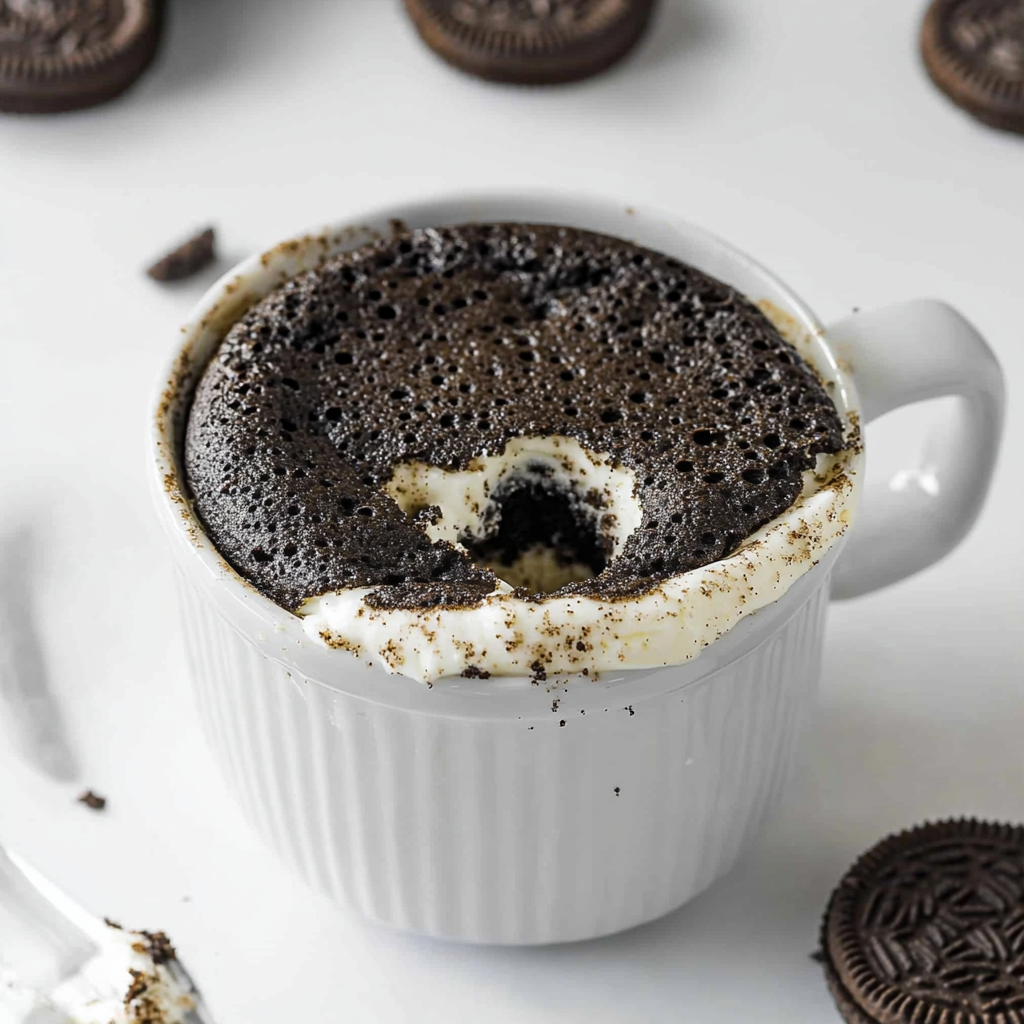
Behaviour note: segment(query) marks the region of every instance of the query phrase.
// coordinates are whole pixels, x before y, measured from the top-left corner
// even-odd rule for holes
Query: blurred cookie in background
[[[0,0],[0,111],[30,114],[49,114],[91,107],[116,97],[133,84],[153,60],[161,35],[161,0]]]
[[[932,80],[952,101],[984,123],[1003,130],[1024,133],[1024,0],[933,0],[924,18],[921,36],[921,49],[925,66]]]
[[[503,83],[542,85],[572,82],[600,73],[624,57],[644,34],[656,0],[405,0],[406,8],[424,42],[451,65],[482,78]]]

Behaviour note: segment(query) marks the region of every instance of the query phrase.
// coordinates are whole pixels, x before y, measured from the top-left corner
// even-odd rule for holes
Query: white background
[[[1019,381],[1024,373],[1024,140],[979,127],[932,89],[916,57],[919,0],[666,0],[648,38],[629,60],[599,80],[554,90],[523,91],[484,84],[453,72],[421,47],[396,0],[174,0],[160,64],[123,100],[91,112],[51,118],[0,117],[0,512],[4,591],[39,629],[48,677],[79,765],[78,779],[61,784],[26,766],[0,737],[0,836],[92,908],[132,926],[167,929],[223,1024],[303,1022],[652,1022],[792,1024],[838,1020],[811,953],[826,895],[852,859],[884,833],[931,817],[964,813],[1024,820],[1024,655],[1018,633],[1024,611]],[[197,733],[173,605],[170,571],[145,487],[144,428],[148,394],[180,323],[207,283],[239,258],[307,227],[428,191],[542,184],[608,194],[629,205],[657,204],[703,224],[769,264],[829,322],[859,308],[926,294],[952,301],[988,335],[1010,378],[1009,438],[986,513],[964,546],[938,567],[887,592],[832,610],[819,712],[785,807],[739,870],[681,912],[628,934],[578,946],[529,950],[461,948],[388,933],[353,920],[295,882],[258,844],[230,801]],[[161,289],[140,271],[166,244],[210,220],[221,230],[223,263],[200,280]],[[868,431],[875,474],[908,458],[930,414],[903,414]],[[110,798],[106,814],[93,814],[73,801],[86,784]]]

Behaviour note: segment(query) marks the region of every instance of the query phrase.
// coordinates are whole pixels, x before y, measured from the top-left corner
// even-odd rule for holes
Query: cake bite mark
[[[422,523],[431,541],[445,541],[468,554],[475,564],[492,572],[510,588],[531,595],[555,593],[571,583],[586,581],[601,573],[643,521],[634,472],[613,463],[612,455],[585,450],[573,437],[556,436],[511,438],[500,455],[477,455],[465,470],[453,470],[415,461],[399,464],[384,489],[413,521]]]

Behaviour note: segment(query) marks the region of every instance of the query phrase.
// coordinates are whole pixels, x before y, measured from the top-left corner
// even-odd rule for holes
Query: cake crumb
[[[197,273],[215,260],[215,231],[208,227],[165,255],[147,268],[146,274],[154,280],[162,282],[178,281]]]

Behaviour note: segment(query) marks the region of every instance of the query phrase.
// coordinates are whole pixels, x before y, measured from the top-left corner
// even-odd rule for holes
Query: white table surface
[[[396,0],[170,0],[172,21],[159,64],[124,100],[91,112],[52,118],[0,118],[0,525],[29,571],[0,570],[41,634],[49,679],[78,761],[78,778],[60,785],[27,766],[0,739],[0,836],[91,907],[134,927],[166,928],[204,988],[221,1024],[297,1022],[652,1022],[792,1024],[838,1020],[811,953],[826,895],[851,860],[886,832],[940,815],[973,814],[1024,820],[1024,643],[1015,632],[1024,615],[1019,381],[1024,375],[1024,139],[982,129],[946,102],[924,78],[915,49],[920,0],[666,0],[650,35],[630,60],[597,81],[543,92],[489,86],[451,71],[420,46]],[[926,294],[952,301],[988,335],[1010,378],[1009,438],[990,503],[967,543],[939,566],[886,592],[832,610],[819,713],[784,807],[740,869],[690,906],[645,928],[590,944],[531,950],[456,947],[383,931],[346,916],[289,876],[259,844],[232,804],[196,729],[175,615],[170,570],[145,486],[144,421],[150,389],[184,315],[216,273],[170,288],[143,278],[141,266],[193,226],[216,222],[224,245],[221,267],[308,226],[430,191],[529,184],[585,190],[670,208],[711,228],[773,267],[829,321],[861,308]],[[935,411],[898,414],[868,431],[875,474],[898,467]],[[110,798],[107,812],[95,815],[73,801],[86,784]]]

